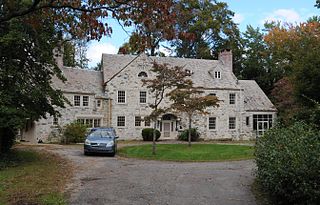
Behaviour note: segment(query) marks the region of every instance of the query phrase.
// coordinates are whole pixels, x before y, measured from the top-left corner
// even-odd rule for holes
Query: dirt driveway
[[[198,205],[202,204],[219,205],[239,205],[243,204],[247,205],[256,204],[254,197],[250,190],[250,186],[253,180],[252,171],[254,164],[252,160],[244,161],[226,162],[192,163],[164,162],[127,159],[117,156],[113,158],[104,156],[84,156],[83,151],[81,146],[65,146],[54,145],[46,147],[46,149],[70,159],[74,163],[76,170],[73,182],[68,189],[71,193],[70,204],[92,204],[96,205],[115,204],[124,205],[128,204],[133,205],[163,205],[167,204],[182,205]]]

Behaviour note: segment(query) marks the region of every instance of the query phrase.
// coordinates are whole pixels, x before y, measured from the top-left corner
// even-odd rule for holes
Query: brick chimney
[[[60,42],[57,47],[53,49],[53,53],[55,61],[57,65],[60,69],[63,68],[63,57],[64,49],[63,44],[62,46]]]
[[[223,50],[223,51],[219,53],[218,60],[222,61],[226,68],[227,67],[232,73],[233,71],[233,60],[232,51],[227,49],[228,50]]]

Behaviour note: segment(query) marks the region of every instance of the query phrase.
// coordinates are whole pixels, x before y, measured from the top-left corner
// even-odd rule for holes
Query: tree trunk
[[[191,147],[191,116],[189,116],[189,125],[188,138],[188,146]]]
[[[156,153],[156,129],[157,121],[155,118],[154,123],[153,138],[152,150],[152,154],[155,155]]]

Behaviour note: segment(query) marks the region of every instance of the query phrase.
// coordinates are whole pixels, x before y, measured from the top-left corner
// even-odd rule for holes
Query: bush
[[[200,133],[197,130],[197,128],[191,128],[191,141],[198,141],[200,137]],[[183,132],[179,134],[178,139],[182,141],[188,141],[188,139],[189,129],[186,129],[182,131]]]
[[[271,196],[278,204],[315,204],[320,201],[320,148],[320,132],[314,129],[310,126],[300,122],[298,122],[287,128],[278,126],[265,133],[265,135],[258,139],[255,148],[255,153],[257,168],[256,173],[258,182]]]
[[[8,152],[13,145],[14,144],[15,136],[16,135],[15,131],[9,128],[7,128],[3,127],[5,128],[0,128],[0,154],[3,153]]]
[[[153,133],[154,129],[152,128],[146,128],[142,130],[142,133],[143,141],[153,141]],[[159,130],[156,130],[156,141],[158,141],[159,137],[160,139],[161,134]]]
[[[64,139],[62,139],[62,143],[66,144],[73,143],[80,143],[84,142],[87,131],[87,126],[81,124],[76,122],[72,122],[74,123],[67,124],[64,128],[64,133],[63,131]]]

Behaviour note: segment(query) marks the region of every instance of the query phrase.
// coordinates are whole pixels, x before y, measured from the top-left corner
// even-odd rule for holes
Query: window
[[[268,126],[269,128],[272,127],[272,115],[270,114],[263,114],[261,115],[253,115],[253,129],[256,130],[257,130],[258,121],[259,122],[268,122]]]
[[[101,119],[85,118],[78,118],[77,121],[79,123],[87,126],[88,127],[100,127],[101,125]]]
[[[85,106],[89,106],[89,96],[82,96],[82,105]]]
[[[236,94],[234,93],[230,93],[229,96],[229,104],[235,104],[236,96]]]
[[[145,121],[145,126],[148,127],[151,125],[150,120],[148,119],[146,120]]]
[[[139,77],[148,77],[148,76],[146,72],[143,71],[139,73],[138,76]]]
[[[120,127],[124,127],[125,125],[125,116],[118,116],[117,119],[117,126]]]
[[[59,123],[59,118],[55,117],[54,116],[52,123],[54,125],[58,125]]]
[[[214,76],[216,77],[214,78],[221,79],[221,72],[219,71],[215,71]]]
[[[208,97],[209,96],[216,96],[216,93],[209,93]]]
[[[101,125],[101,120],[99,119],[94,119],[94,127],[100,127]]]
[[[126,98],[125,91],[118,91],[118,96],[117,100],[118,98],[118,103],[125,103],[126,102]]]
[[[216,129],[216,117],[209,117],[209,122],[208,126],[210,130],[212,130]]]
[[[229,129],[235,129],[236,127],[236,118],[234,117],[229,117]]]
[[[96,107],[101,107],[101,100],[97,100],[96,103]]]
[[[141,117],[139,116],[135,116],[135,125],[136,127],[140,127],[141,125]]]
[[[249,126],[250,124],[250,117],[246,117],[246,125]]]
[[[147,96],[147,92],[145,91],[140,91],[140,103],[146,103]]]
[[[80,96],[76,95],[74,97],[74,106],[80,106]]]

